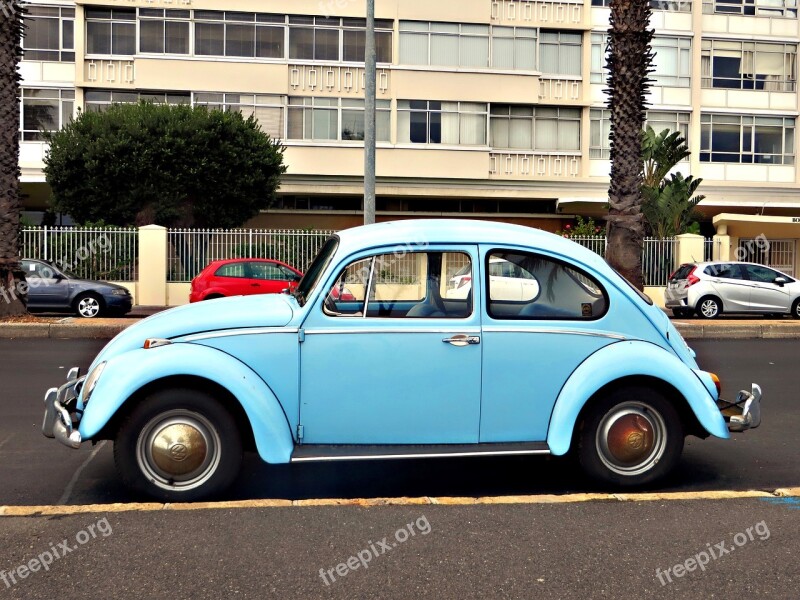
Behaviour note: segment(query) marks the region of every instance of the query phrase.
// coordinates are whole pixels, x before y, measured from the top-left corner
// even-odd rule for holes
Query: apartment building
[[[609,170],[609,114],[605,107],[604,59],[609,13],[606,0],[377,0],[378,95],[377,208],[379,219],[442,215],[500,219],[555,230],[574,214],[603,215]],[[265,131],[284,141],[289,170],[282,183],[279,204],[253,221],[268,226],[339,228],[361,223],[364,118],[364,0],[83,0],[74,2],[31,0],[24,48],[21,138],[23,183],[29,208],[43,207],[49,193],[40,169],[45,148],[39,130],[57,128],[79,110],[99,110],[111,103],[151,99],[158,102],[203,104],[256,115]],[[795,0],[653,0],[655,68],[648,121],[654,128],[679,130],[687,137],[692,154],[680,171],[704,178],[702,211],[710,218],[722,213],[766,215],[789,223],[800,214],[800,174],[796,165],[797,51],[800,34]]]

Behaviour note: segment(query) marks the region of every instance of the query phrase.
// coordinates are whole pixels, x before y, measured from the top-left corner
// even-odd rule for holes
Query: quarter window
[[[231,263],[220,267],[215,271],[215,276],[222,277],[243,278],[247,277],[246,270],[246,263]]]
[[[742,280],[744,277],[740,269],[739,265],[733,264],[718,264],[716,265],[710,265],[704,270],[704,274],[714,277],[729,279]]]
[[[534,320],[541,319],[588,320],[600,318],[606,313],[608,305],[607,294],[597,280],[580,270],[565,263],[535,254],[506,251],[494,251],[487,256],[488,285],[488,314],[495,319],[519,319]]]

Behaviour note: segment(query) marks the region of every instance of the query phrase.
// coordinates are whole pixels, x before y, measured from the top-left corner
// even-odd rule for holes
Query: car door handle
[[[260,287],[260,284],[258,283],[251,283],[251,286],[254,287]]]
[[[461,347],[469,345],[476,345],[480,343],[480,336],[469,336],[465,334],[459,334],[442,340],[444,343],[448,343],[455,346]]]

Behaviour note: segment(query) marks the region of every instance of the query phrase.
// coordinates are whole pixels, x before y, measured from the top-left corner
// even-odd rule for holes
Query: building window
[[[400,63],[411,65],[459,66],[464,67],[485,68],[489,66],[489,25],[428,22],[400,21]]]
[[[796,88],[796,66],[797,44],[789,44],[719,40],[703,40],[701,61],[702,77],[702,88],[713,88],[757,90],[793,92]]]
[[[691,12],[691,1],[683,0],[650,0],[650,5],[652,10],[678,12]],[[610,7],[611,0],[592,0],[592,7]]]
[[[86,54],[91,55],[102,55],[133,56],[136,52],[136,9],[90,9],[86,8],[85,12],[87,37],[86,44]]]
[[[352,141],[364,141],[364,100],[354,99],[289,97],[288,106],[287,140]],[[376,104],[376,141],[385,142],[390,141],[390,126],[391,106],[389,100],[378,100]]]
[[[581,110],[577,108],[561,108],[537,106],[492,104],[490,112],[490,144],[492,148],[529,150],[549,152],[556,151],[580,152],[580,132]]]
[[[581,33],[541,30],[540,35],[539,49],[540,55],[539,69],[542,73],[551,74],[580,76],[582,65]]]
[[[87,112],[98,112],[104,110],[113,104],[117,104],[136,103],[140,101],[144,101],[153,102],[159,104],[166,104],[179,105],[191,103],[191,95],[187,92],[136,92],[101,90],[87,90],[84,94],[84,110]]]
[[[140,53],[157,54],[188,55],[190,51],[190,25],[191,11],[187,10],[151,9],[141,8],[139,12],[139,49]]]
[[[707,14],[719,13],[726,14],[733,14],[751,16],[765,16],[776,17],[797,18],[797,4],[796,0],[704,0],[703,5],[703,12]]]
[[[487,115],[487,105],[480,103],[427,101],[423,100],[398,101],[398,143],[464,145],[486,146]]]
[[[610,155],[610,111],[602,109],[590,109],[590,159],[608,159]],[[688,139],[690,112],[661,111],[651,110],[646,113],[646,120],[645,127],[649,125],[658,133],[666,129],[679,132],[684,139]]]
[[[42,6],[27,6],[24,18],[25,30],[22,42],[25,60],[64,62],[74,62],[75,58],[74,47],[74,26],[75,8],[48,7]]]
[[[605,33],[591,33],[591,59],[590,82],[596,84],[605,84],[608,77],[608,71],[606,68],[606,62],[608,47],[608,35]]]
[[[652,41],[652,49],[655,54],[653,64],[654,71],[652,77],[656,85],[675,87],[689,87],[691,72],[691,38],[685,37],[673,37],[655,36]]]
[[[794,164],[794,137],[795,119],[787,117],[763,117],[743,116],[732,114],[702,114],[701,119],[701,146],[700,161],[718,163]]]
[[[495,69],[522,70],[536,70],[536,52],[537,30],[532,28],[493,27],[491,41],[491,66]]]
[[[215,109],[241,112],[245,119],[251,116],[256,118],[262,130],[274,139],[284,138],[284,112],[285,98],[281,96],[223,93],[194,93],[192,103],[196,106],[205,106]]]
[[[361,19],[302,16],[293,16],[289,15],[289,59],[297,60],[364,62],[366,21]],[[392,63],[392,38],[393,22],[386,20],[376,20],[376,44],[377,62],[382,63]]]
[[[73,115],[75,91],[71,89],[22,89],[21,116],[21,141],[44,141],[43,132],[53,132],[58,130],[70,121]]]
[[[195,11],[195,54],[199,56],[212,56],[246,58],[285,58],[285,16],[268,14],[225,11]]]

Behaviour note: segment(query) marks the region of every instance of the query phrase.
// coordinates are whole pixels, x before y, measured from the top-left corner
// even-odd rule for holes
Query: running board
[[[451,457],[521,455],[551,454],[546,442],[525,442],[523,443],[493,443],[471,444],[435,445],[306,445],[296,446],[291,458],[291,462],[403,459]]]

